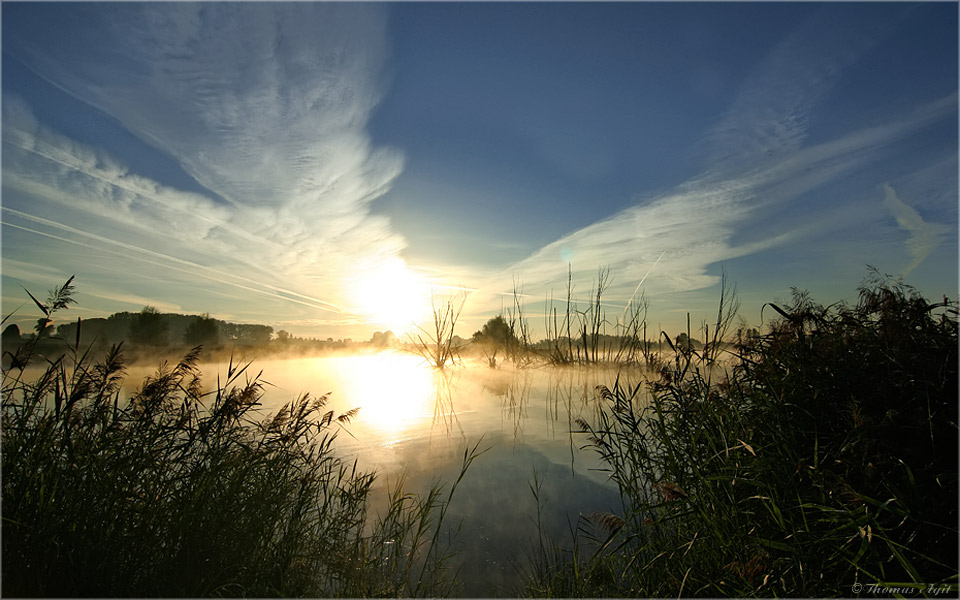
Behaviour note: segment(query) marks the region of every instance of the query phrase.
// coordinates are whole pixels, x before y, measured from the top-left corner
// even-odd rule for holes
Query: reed
[[[572,329],[573,324],[572,313],[574,309],[573,298],[572,265],[568,265],[568,272],[567,291],[564,318],[560,321],[552,296],[548,295],[545,308],[545,326],[547,351],[546,356],[549,363],[556,365],[572,364],[574,360]]]
[[[357,414],[355,410],[337,416],[326,408],[326,397],[299,396],[271,416],[259,411],[263,383],[247,364],[231,363],[214,391],[201,391],[197,347],[172,366],[164,363],[129,399],[119,396],[125,370],[121,347],[115,346],[101,362],[93,363],[77,342],[49,339],[46,333],[17,350],[14,366],[3,371],[2,427],[2,592],[4,596],[138,597],[147,596],[352,597],[456,594],[458,588],[448,549],[440,540],[447,505],[478,449],[465,451],[461,476],[448,487],[436,486],[423,495],[408,494],[394,487],[385,511],[374,515],[370,498],[377,476],[338,456],[333,446],[339,428]],[[33,298],[42,312],[39,333],[72,302],[72,278],[44,303]],[[26,364],[42,360],[46,366],[36,378],[24,377]],[[59,342],[55,360],[41,355],[38,350],[47,342]]]
[[[648,303],[642,295],[639,301],[630,300],[618,317],[612,318],[608,316],[606,309],[609,305],[603,299],[612,282],[608,267],[599,269],[588,303],[583,307],[575,300],[571,266],[569,267],[566,298],[563,313],[559,312],[552,295],[547,295],[544,312],[545,338],[536,344],[527,343],[528,354],[537,354],[541,360],[555,366],[576,364],[583,365],[614,364],[626,366],[643,366],[649,369],[658,369],[661,364],[660,349],[647,338],[647,315]],[[608,334],[608,328],[612,329],[612,334]]]
[[[588,447],[599,453],[623,500],[622,514],[607,518],[609,535],[586,536],[583,520],[573,546],[589,543],[594,550],[585,557],[568,553],[536,568],[524,591],[527,595],[807,597],[852,596],[891,586],[915,590],[917,595],[956,595],[958,579],[957,396],[957,302],[929,302],[901,282],[872,273],[860,288],[858,304],[821,306],[797,289],[790,306],[767,305],[776,314],[765,335],[747,337],[722,378],[713,367],[717,344],[701,350],[674,345],[674,361],[657,379],[630,385],[618,380],[610,387],[598,387],[598,410],[593,420],[578,422]]]
[[[506,310],[506,321],[509,332],[507,338],[506,351],[508,358],[519,368],[530,366],[536,362],[537,357],[534,351],[533,352],[528,319],[524,315],[522,297],[522,286],[515,280],[512,294],[513,306]]]

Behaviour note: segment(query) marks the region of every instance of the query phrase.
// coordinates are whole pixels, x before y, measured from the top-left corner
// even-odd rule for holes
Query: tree
[[[130,321],[129,334],[130,339],[133,343],[154,346],[164,346],[168,345],[169,324],[166,318],[156,307],[146,306]]]
[[[219,345],[219,326],[217,320],[210,317],[209,314],[205,314],[197,317],[187,328],[184,334],[184,339],[185,343],[192,346],[203,345],[208,347]]]
[[[291,337],[288,331],[282,330],[277,331],[277,341],[281,343],[286,343],[290,341]]]
[[[20,343],[21,339],[21,330],[17,324],[11,324],[4,329],[2,333],[2,345],[5,347],[10,346],[14,346]]]
[[[220,339],[223,341],[247,345],[260,345],[268,343],[271,339],[273,335],[273,328],[269,326],[257,324],[220,323]]]
[[[479,344],[483,350],[491,367],[495,367],[497,353],[501,350],[508,352],[520,343],[510,326],[501,314],[488,320],[481,329],[473,334],[473,342]]]
[[[2,333],[2,346],[3,368],[12,368],[25,366],[17,356],[20,352],[22,338],[20,327],[16,324],[11,324],[4,329]],[[7,356],[11,357],[9,361],[5,360]]]
[[[269,326],[257,324],[244,324],[237,326],[238,336],[238,340],[244,342],[252,344],[265,344],[269,342],[273,335],[273,328]]]
[[[456,361],[458,354],[458,349],[453,345],[454,329],[466,299],[465,293],[455,297],[449,297],[438,306],[435,298],[431,298],[431,304],[433,316],[433,327],[416,326],[420,332],[415,335],[408,333],[417,353],[422,356],[432,365],[441,370],[448,364]]]
[[[397,340],[395,334],[390,330],[383,332],[375,331],[371,339],[371,344],[378,347],[386,347],[393,346]]]

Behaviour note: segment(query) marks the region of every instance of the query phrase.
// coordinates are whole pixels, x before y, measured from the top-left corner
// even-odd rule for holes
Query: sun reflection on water
[[[385,438],[383,443],[388,444],[399,438],[412,433],[424,424],[428,427],[433,416],[435,389],[433,372],[419,357],[392,353],[382,353],[377,355],[331,359],[341,379],[343,399],[353,406],[359,406],[361,410],[354,421],[355,434],[361,429],[373,436]]]

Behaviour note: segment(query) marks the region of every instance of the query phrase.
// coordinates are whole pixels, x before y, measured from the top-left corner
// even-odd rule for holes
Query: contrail
[[[14,140],[21,139],[27,139],[32,142],[29,146],[15,141],[11,142],[23,151],[35,154],[47,160],[106,184],[126,191],[159,204],[164,204],[149,191],[128,182],[121,176],[115,176],[111,177],[103,174],[103,170],[99,170],[83,163],[79,157],[72,156],[80,161],[76,163],[68,161],[57,156],[51,151],[42,151],[41,146],[50,147],[57,151],[52,145],[20,129],[4,128],[19,134],[19,138],[14,137]],[[267,244],[277,248],[282,248],[281,244],[256,235],[244,229],[222,221],[207,216],[198,211],[189,213],[191,217],[205,221],[250,241]],[[217,195],[236,207],[243,209],[236,202],[231,199]]]
[[[13,224],[5,221],[0,221],[3,226],[11,227],[64,242],[122,257],[131,258],[150,264],[193,276],[198,275],[195,271],[160,262],[141,256],[132,255],[84,243]],[[205,276],[210,280],[271,297],[323,310],[331,311],[328,307],[323,306],[299,299],[286,296],[279,293],[258,289],[234,282],[214,277],[208,274]],[[192,265],[197,268],[206,268],[199,265]]]
[[[625,316],[628,309],[634,298],[647,277],[657,265],[663,257],[667,251],[663,251],[658,258],[641,279],[637,285],[633,293],[629,299],[623,313],[622,317]]]
[[[2,207],[3,211],[33,222],[100,242],[151,256],[167,263],[154,263],[164,267],[196,275],[198,273],[176,268],[169,263],[179,264],[199,271],[210,280],[293,302],[336,313],[345,313],[349,311],[333,303],[287,289],[245,277],[223,272],[217,269],[195,263],[81,230],[64,224],[6,207]],[[61,238],[4,222],[3,224],[57,239]],[[238,283],[232,279],[263,287],[271,291],[266,291]],[[90,248],[94,247],[72,240],[62,240]],[[135,258],[149,262],[153,262],[141,256]]]
[[[447,289],[461,291],[472,292],[477,291],[477,288],[474,288],[457,285],[436,284],[432,283],[424,284],[424,286],[432,289],[436,288],[441,289]]]

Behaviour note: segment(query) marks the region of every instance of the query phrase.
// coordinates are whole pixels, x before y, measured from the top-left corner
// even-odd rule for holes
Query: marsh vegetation
[[[197,364],[200,348],[193,349],[174,365],[163,365],[129,397],[120,397],[125,368],[120,347],[116,345],[101,362],[91,363],[82,348],[67,343],[56,359],[34,356],[54,315],[72,303],[70,280],[43,303],[35,301],[44,314],[37,326],[37,336],[17,349],[13,368],[3,372],[3,593],[7,596],[254,596],[302,596],[347,597],[455,594],[457,590],[439,532],[458,481],[432,487],[423,495],[392,489],[385,509],[373,515],[369,499],[376,475],[362,471],[333,451],[338,426],[350,421],[356,410],[338,414],[326,409],[327,397],[303,394],[268,416],[257,411],[265,384],[244,365],[229,364],[226,377],[213,391],[202,392]],[[24,367],[36,358],[45,361],[41,374],[33,380],[23,379]],[[480,450],[475,445],[464,452],[461,476]]]
[[[525,592],[534,596],[673,596],[798,597],[857,596],[864,586],[899,587],[920,595],[957,594],[957,527],[957,306],[953,302],[931,303],[900,282],[874,275],[860,289],[858,304],[821,306],[797,289],[789,306],[768,305],[777,315],[766,334],[740,341],[733,366],[719,374],[706,368],[711,355],[678,345],[671,365],[656,379],[634,387],[619,381],[597,388],[601,403],[593,418],[578,421],[588,447],[599,454],[623,499],[621,513],[586,516],[578,525],[573,546],[590,546],[590,553],[544,551]]]
[[[534,343],[519,298],[464,345],[452,335],[462,304],[439,304],[434,325],[420,333],[425,359],[443,368],[406,378],[381,362],[379,379],[337,366],[355,380],[381,379],[383,384],[352,396],[298,394],[284,401],[252,364],[228,360],[224,377],[201,382],[200,351],[194,348],[129,389],[122,344],[93,359],[78,321],[74,337],[53,337],[52,323],[72,303],[72,280],[36,304],[42,312],[34,337],[5,354],[3,378],[3,594],[30,596],[316,596],[523,595],[539,597],[700,596],[850,596],[856,584],[940,585],[957,590],[957,307],[953,301],[929,302],[903,283],[873,274],[860,288],[857,305],[819,305],[798,289],[789,305],[767,304],[764,330],[731,332],[738,303],[725,280],[716,320],[698,331],[647,338],[643,298],[613,320],[602,312],[606,274],[601,270],[589,307],[577,307],[569,290],[564,311],[548,311],[548,338]],[[424,428],[439,428],[459,457],[444,469],[425,461],[409,477],[350,457],[347,448],[370,460],[372,446],[397,453]],[[366,410],[381,413],[381,440],[362,425]],[[367,394],[381,398],[357,411],[348,402]],[[498,587],[482,588],[480,581],[509,569]],[[438,453],[420,445],[401,456],[420,458]],[[507,551],[510,564],[487,565]],[[500,539],[495,549],[477,547],[490,538]],[[425,396],[407,405],[403,393]]]

